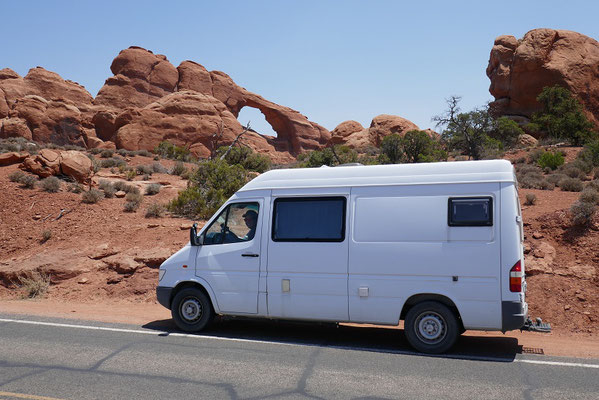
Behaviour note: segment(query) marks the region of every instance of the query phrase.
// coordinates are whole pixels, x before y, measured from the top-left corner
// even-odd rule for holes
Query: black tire
[[[174,298],[171,307],[171,311],[172,317],[177,327],[186,332],[197,332],[206,328],[212,320],[214,316],[214,312],[209,298],[201,290],[194,288],[186,288],[179,291]]]
[[[453,311],[443,304],[433,301],[426,301],[413,306],[408,312],[405,319],[404,332],[410,345],[418,351],[431,354],[437,354],[446,352],[454,345],[459,335],[460,330],[460,326],[456,317]]]

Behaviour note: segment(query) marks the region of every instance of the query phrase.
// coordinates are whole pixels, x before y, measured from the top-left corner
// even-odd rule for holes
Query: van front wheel
[[[214,314],[209,298],[201,291],[195,288],[185,288],[177,293],[173,300],[171,308],[172,317],[177,327],[186,332],[198,332],[205,328],[211,321]]]
[[[404,332],[410,345],[420,352],[434,354],[443,353],[450,349],[455,343],[457,339],[459,330],[459,325],[455,315],[446,305],[433,301],[426,301],[413,306],[407,313],[405,321]]]

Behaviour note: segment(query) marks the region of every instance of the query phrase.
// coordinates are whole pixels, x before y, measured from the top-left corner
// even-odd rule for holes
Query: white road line
[[[348,349],[362,351],[381,351],[380,349],[359,347],[343,346],[324,346],[307,344],[291,343],[263,340],[233,338],[214,336],[174,333],[163,331],[140,330],[82,325],[58,323],[0,318],[0,322],[15,323],[57,327],[104,331],[113,332],[141,334],[155,336],[169,336],[200,339],[211,339],[238,342],[267,344],[271,344],[287,346],[312,346],[327,347],[339,349]],[[493,357],[465,356],[449,355],[440,355],[435,357],[479,361],[514,362],[541,365],[599,369],[599,364],[592,364],[567,362],[519,359],[512,359]],[[390,353],[410,355],[422,355],[418,353],[407,351],[389,351],[385,350],[384,353]]]

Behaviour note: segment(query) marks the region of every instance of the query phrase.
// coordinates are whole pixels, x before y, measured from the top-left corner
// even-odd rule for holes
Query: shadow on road
[[[228,317],[218,319],[206,330],[194,335],[240,339],[312,346],[320,346],[343,349],[358,349],[362,351],[370,351],[388,353],[423,355],[414,351],[407,342],[402,329],[380,327],[339,325],[332,323],[310,323],[291,321],[276,321],[257,319]],[[513,361],[516,355],[522,353],[522,347],[516,338],[507,337],[469,336],[461,336],[451,352],[437,357],[473,359],[507,362]],[[180,333],[171,319],[154,321],[142,326],[145,328],[164,332],[164,337],[171,333]]]

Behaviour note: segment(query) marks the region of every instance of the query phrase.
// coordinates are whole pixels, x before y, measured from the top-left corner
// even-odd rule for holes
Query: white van
[[[160,266],[157,300],[170,310],[179,329],[191,332],[203,330],[215,314],[290,319],[395,325],[405,319],[404,331],[410,344],[421,352],[440,353],[449,349],[466,329],[505,331],[522,328],[528,313],[525,292],[522,221],[514,169],[507,160],[272,170],[250,181],[227,201],[199,232],[192,228],[189,243]]]

